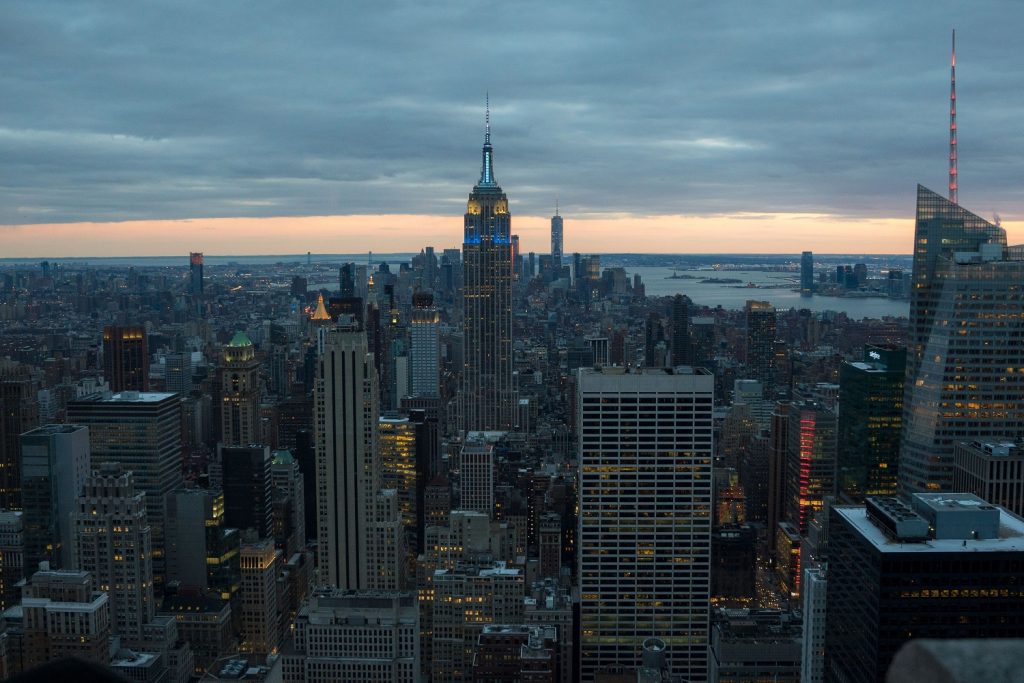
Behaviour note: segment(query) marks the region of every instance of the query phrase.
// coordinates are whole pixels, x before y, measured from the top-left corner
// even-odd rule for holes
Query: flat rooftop
[[[832,508],[866,539],[882,552],[901,553],[916,553],[939,552],[951,553],[990,552],[1024,552],[1024,520],[1014,516],[1000,508],[999,533],[998,538],[976,540],[946,539],[930,539],[912,542],[892,540],[868,518],[866,507],[860,506],[836,506]]]

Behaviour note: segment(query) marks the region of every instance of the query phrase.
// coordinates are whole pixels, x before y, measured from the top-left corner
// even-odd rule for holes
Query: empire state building
[[[480,178],[470,194],[464,221],[463,265],[464,271],[463,316],[464,363],[460,401],[460,428],[467,431],[510,430],[513,426],[514,403],[512,349],[512,264],[511,223],[507,197],[495,180],[488,107]]]

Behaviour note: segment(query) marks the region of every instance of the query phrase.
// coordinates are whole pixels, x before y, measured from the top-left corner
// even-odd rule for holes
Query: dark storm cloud
[[[906,216],[912,209],[914,183],[923,182],[941,191],[945,183],[949,29],[958,26],[962,193],[964,205],[1013,217],[1022,199],[1024,72],[1017,34],[1024,8],[1008,3],[873,2],[850,4],[807,2],[629,3],[473,2],[176,2],[4,2],[0,13],[0,223],[353,213],[458,213],[478,173],[484,91],[491,90],[498,178],[520,214],[548,214],[557,195],[570,215],[823,211],[854,216]]]

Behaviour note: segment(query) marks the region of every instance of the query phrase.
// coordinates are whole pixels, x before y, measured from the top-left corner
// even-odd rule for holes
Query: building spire
[[[491,134],[490,127],[489,91],[486,96],[485,105],[485,139],[482,154],[483,155],[481,176],[477,187],[498,187],[494,177],[493,166],[493,150],[490,138]]]
[[[556,196],[556,205],[555,216],[559,216],[559,199],[557,195]]]
[[[952,33],[951,73],[950,108],[950,130],[949,153],[949,201],[958,205],[957,144],[955,69],[956,62],[955,49],[955,28]]]

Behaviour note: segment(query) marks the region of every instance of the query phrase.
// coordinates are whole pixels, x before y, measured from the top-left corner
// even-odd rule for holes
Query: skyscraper
[[[801,294],[812,294],[815,288],[814,278],[813,255],[812,251],[803,251],[801,257],[800,284]]]
[[[261,540],[272,535],[272,460],[269,446],[254,445],[247,446],[220,447],[219,453],[223,469],[223,484],[225,519],[227,526],[242,530],[253,529]]]
[[[320,583],[347,590],[394,589],[399,586],[405,555],[404,535],[397,496],[394,491],[381,491],[381,471],[377,440],[379,413],[378,383],[373,356],[368,350],[366,333],[351,327],[321,327],[318,342],[319,358],[315,385],[316,435],[316,477]]]
[[[141,326],[105,326],[103,335],[104,376],[113,392],[130,391],[149,391],[149,358],[147,336],[145,328]]]
[[[203,273],[204,261],[203,253],[199,252],[192,252],[190,256],[189,285],[189,292],[194,298],[199,299],[204,295],[204,277]]]
[[[580,657],[579,680],[592,682],[601,670],[636,666],[644,639],[654,636],[665,641],[674,673],[686,680],[706,680],[710,578],[713,375],[702,369],[642,369],[607,368],[579,370],[577,412],[579,430],[579,513]]]
[[[556,210],[555,214],[551,219],[551,263],[556,275],[560,273],[563,259],[563,219],[560,215],[556,204]]]
[[[81,425],[50,424],[33,430],[21,435],[21,463],[24,522],[25,556],[24,564],[29,574],[37,569],[40,562],[49,561],[53,569],[70,569],[74,567],[74,531],[71,516],[75,508],[75,501],[89,473],[90,463],[89,430]]]
[[[19,372],[12,375],[0,376],[0,509],[17,510],[22,509],[20,435],[39,426],[40,422],[40,412],[37,398],[40,387],[39,381],[26,372]],[[26,370],[25,366],[21,366],[20,370]]]
[[[895,653],[909,640],[921,638],[959,639],[1014,638],[1024,637],[1024,594],[1020,589],[1020,567],[1024,557],[1024,521],[967,493],[912,494],[910,506],[890,497],[867,498],[865,506],[835,506],[830,509],[828,579],[825,616],[825,681],[882,681]]]
[[[953,472],[953,452],[956,442],[968,440],[995,441],[1015,438],[1024,423],[1024,374],[1019,369],[1024,366],[1024,246],[1007,248],[1005,231],[925,188],[918,186],[910,317],[899,474],[900,487],[904,492],[950,490]]]
[[[413,306],[410,323],[410,354],[411,394],[415,396],[431,397],[439,395],[440,371],[440,317],[433,303],[433,296],[427,292],[416,292],[413,296]]]
[[[151,531],[146,517],[145,494],[136,492],[132,472],[123,470],[119,463],[106,463],[87,478],[72,517],[75,531],[75,553],[78,569],[88,571],[101,588],[109,594],[113,631],[133,646],[138,647],[144,639],[144,626],[153,621],[155,613],[151,548]]]
[[[681,294],[676,294],[672,302],[672,326],[671,349],[672,357],[671,362],[672,366],[692,364],[692,347],[689,329],[689,299]]]
[[[183,485],[182,462],[182,436],[181,403],[177,394],[150,392],[123,392],[107,398],[90,398],[72,402],[68,407],[68,422],[88,426],[91,452],[91,468],[98,469],[105,463],[118,462],[133,472],[136,489],[146,494],[147,517],[152,533],[154,573],[160,581],[166,570],[165,535],[168,495]]]
[[[776,333],[776,310],[769,302],[748,300],[745,307],[746,328],[746,362],[749,376],[762,382],[765,389],[765,396],[771,399],[774,395],[775,379],[774,375],[775,363],[773,349]]]
[[[464,219],[463,272],[463,343],[464,363],[460,396],[460,428],[466,431],[483,430],[510,430],[513,424],[512,347],[512,266],[511,223],[507,197],[495,180],[488,109],[480,179],[470,194]]]
[[[858,362],[844,362],[840,368],[840,388],[838,425],[837,494],[846,502],[859,502],[866,495],[894,495],[896,491],[906,352],[906,348],[866,345],[863,360]]]
[[[222,368],[222,400],[220,408],[221,420],[221,441],[225,446],[247,445],[261,442],[259,419],[259,363],[256,359],[253,343],[243,332],[238,332],[224,348]]]
[[[786,466],[786,484],[785,517],[802,535],[806,535],[812,515],[824,506],[826,497],[835,496],[836,450],[836,416],[827,406],[812,400],[799,400],[789,405],[788,444]]]

